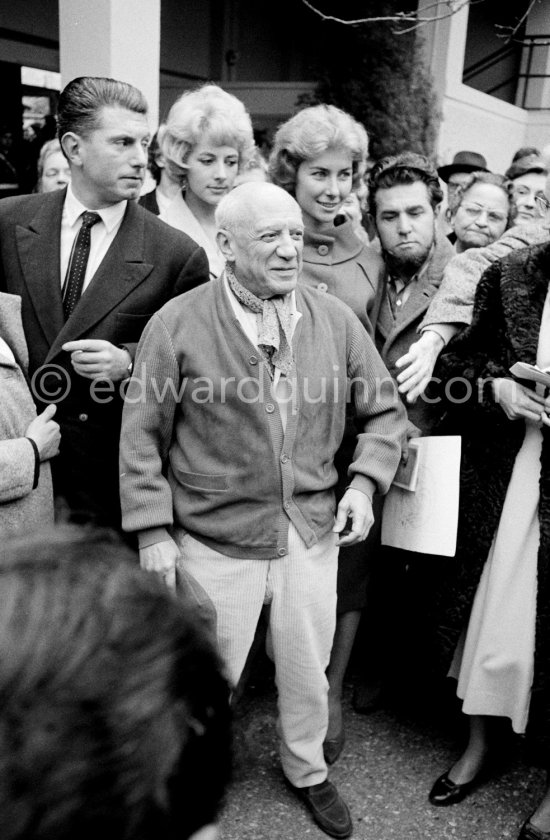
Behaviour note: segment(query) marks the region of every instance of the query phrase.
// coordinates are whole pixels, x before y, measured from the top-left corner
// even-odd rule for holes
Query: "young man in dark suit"
[[[208,280],[208,263],[204,250],[184,234],[164,224],[137,204],[145,173],[150,135],[147,120],[147,104],[140,90],[122,82],[106,78],[80,77],[70,82],[61,93],[58,110],[58,135],[71,169],[71,183],[67,190],[38,195],[13,197],[0,201],[0,290],[21,295],[24,332],[29,346],[31,384],[38,407],[54,402],[63,437],[59,456],[53,461],[54,491],[61,505],[79,518],[119,527],[120,517],[118,482],[118,443],[125,382],[131,375],[136,344],[149,317],[168,300]]]

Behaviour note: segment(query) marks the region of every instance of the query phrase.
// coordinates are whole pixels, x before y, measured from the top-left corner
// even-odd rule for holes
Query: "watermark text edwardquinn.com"
[[[370,380],[360,377],[345,379],[338,375],[338,366],[334,367],[334,377],[282,377],[277,384],[271,380],[267,386],[263,377],[221,377],[215,379],[207,376],[185,377],[176,381],[169,377],[147,376],[147,366],[143,362],[130,378],[116,383],[105,379],[88,380],[91,400],[100,405],[120,399],[132,404],[155,401],[161,404],[168,400],[179,403],[186,399],[198,404],[218,403],[223,404],[236,399],[246,404],[263,403],[267,400],[286,404],[294,411],[301,404],[335,404],[352,401],[354,389],[358,389],[362,399],[367,399],[374,388],[374,400],[387,399],[390,393],[396,401],[400,399],[395,381],[389,377]],[[459,405],[469,402],[474,396],[481,404],[488,383],[495,381],[492,377],[478,380],[474,383],[464,377],[454,377],[444,381],[437,377],[431,377],[429,389],[419,398],[430,406],[443,402]],[[69,397],[72,385],[70,374],[66,368],[52,363],[36,369],[31,380],[31,391],[41,402],[60,403]],[[498,386],[493,396],[498,403]]]

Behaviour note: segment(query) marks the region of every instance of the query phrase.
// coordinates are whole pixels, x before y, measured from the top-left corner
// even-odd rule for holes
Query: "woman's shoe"
[[[432,788],[429,795],[429,800],[431,804],[439,806],[448,806],[456,804],[465,798],[476,786],[479,780],[479,774],[471,781],[461,784],[455,783],[451,780],[446,772],[437,779]]]
[[[530,818],[528,818],[523,825],[518,836],[518,840],[550,840],[550,832],[546,832],[539,829],[530,822]]]
[[[335,739],[326,739],[323,743],[323,751],[325,762],[329,765],[334,764],[339,757],[345,744],[345,734],[343,728]]]

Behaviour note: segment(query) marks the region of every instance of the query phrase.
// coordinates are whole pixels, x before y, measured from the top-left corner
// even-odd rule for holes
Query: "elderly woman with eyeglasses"
[[[205,249],[209,262],[211,279],[220,275],[224,265],[224,260],[217,246],[215,212],[220,201],[233,187],[238,173],[242,170],[254,152],[253,130],[250,117],[241,101],[215,84],[206,84],[185,93],[177,100],[170,110],[159,142],[163,160],[171,177],[179,180],[182,187],[168,207],[159,215],[162,220],[186,233]]]
[[[300,282],[337,297],[352,308],[367,331],[372,335],[369,313],[374,302],[378,272],[364,240],[357,236],[353,223],[343,210],[344,203],[353,191],[361,188],[368,152],[368,136],[365,128],[350,115],[330,104],[304,108],[279,127],[274,137],[268,172],[273,182],[285,189],[295,198],[301,209],[305,227],[302,272]],[[368,550],[364,543],[347,547],[343,543],[339,554],[337,621],[333,647],[327,674],[329,682],[329,723],[323,750],[327,763],[334,763],[344,746],[341,698],[344,678],[365,601],[369,569],[367,560]],[[350,416],[348,430],[336,459],[339,481],[336,488],[337,497],[343,494],[347,480],[347,468],[352,459],[357,433]]]
[[[540,198],[544,203],[546,179],[548,175],[547,165],[536,148],[528,148],[519,157],[517,152],[511,165],[505,173],[513,204],[513,225],[521,225],[539,221],[544,217],[545,213],[541,208]]]
[[[457,253],[461,253],[472,248],[483,247],[489,245],[500,237],[507,228],[510,222],[512,207],[511,199],[503,176],[488,172],[478,171],[471,174],[468,179],[458,190],[457,201],[451,212],[450,222],[456,238],[455,245]]]

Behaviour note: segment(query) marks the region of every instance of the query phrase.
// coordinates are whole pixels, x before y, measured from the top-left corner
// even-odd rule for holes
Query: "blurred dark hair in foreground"
[[[3,543],[0,562],[0,837],[4,840],[160,840],[182,840],[216,819],[230,770],[230,727],[227,685],[209,635],[190,607],[173,595],[156,575],[140,569],[136,555],[108,530],[66,525],[35,536]]]

